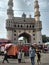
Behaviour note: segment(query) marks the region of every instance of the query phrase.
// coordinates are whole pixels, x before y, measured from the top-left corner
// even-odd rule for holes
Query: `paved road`
[[[10,63],[6,63],[6,62],[3,64],[2,61],[3,56],[0,56],[0,65],[26,65],[31,65],[30,60],[29,58],[24,58],[26,59],[21,62],[23,63],[18,63],[17,59],[8,59]],[[43,54],[42,52],[41,57],[41,64],[39,65],[49,65],[49,54],[47,53]],[[36,61],[37,59],[36,57],[35,59],[35,65],[38,65]],[[24,62],[25,60],[25,64]]]

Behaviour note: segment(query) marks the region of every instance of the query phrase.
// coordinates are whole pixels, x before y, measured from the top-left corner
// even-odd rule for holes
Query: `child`
[[[20,49],[18,52],[18,63],[21,63],[22,55],[22,53]]]

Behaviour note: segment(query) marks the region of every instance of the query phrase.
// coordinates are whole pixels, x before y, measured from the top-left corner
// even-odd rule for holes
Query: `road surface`
[[[16,59],[8,59],[9,61],[9,63],[5,62],[6,63],[2,63],[3,57],[4,56],[0,56],[0,65],[31,65],[30,60],[28,57],[26,59],[25,57],[25,61],[23,57],[22,63],[18,63],[18,60]],[[41,56],[41,64],[39,65],[49,65],[49,53],[42,53]],[[36,61],[37,59],[36,57],[35,59],[35,65],[38,65]]]

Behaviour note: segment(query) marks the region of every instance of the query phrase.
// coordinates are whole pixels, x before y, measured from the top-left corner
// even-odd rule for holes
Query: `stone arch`
[[[29,33],[25,32],[21,33],[18,35],[18,38],[22,36],[27,39],[27,43],[31,43],[31,35]]]

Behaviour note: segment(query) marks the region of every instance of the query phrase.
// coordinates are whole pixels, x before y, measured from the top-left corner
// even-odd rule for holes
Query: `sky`
[[[22,14],[24,11],[28,17],[30,14],[31,14],[34,19],[34,0],[13,0],[14,4],[13,8],[14,12],[14,16],[16,17],[17,15],[18,17],[23,15]],[[40,9],[39,7],[40,15],[41,13],[40,19],[42,22],[42,31],[41,31],[43,35],[49,36],[49,0],[37,0],[39,1],[39,5]],[[8,0],[0,0],[0,38],[7,38],[7,34],[6,25],[7,14],[8,4]]]

